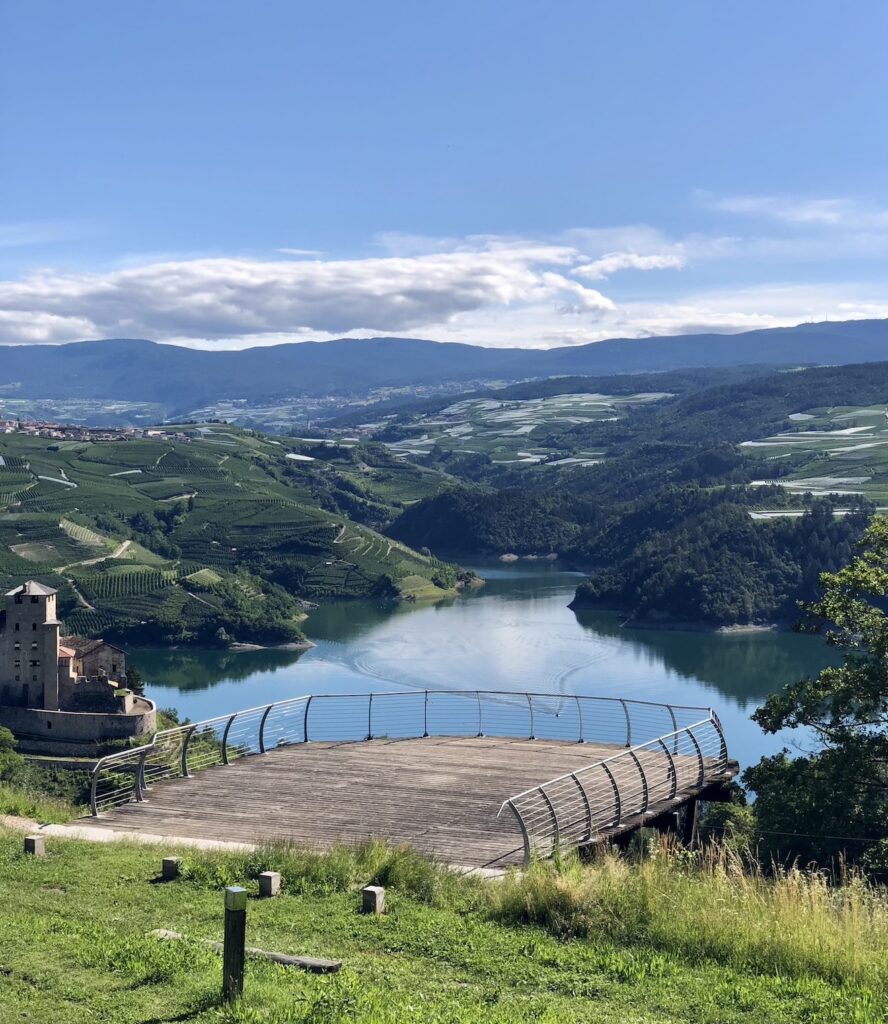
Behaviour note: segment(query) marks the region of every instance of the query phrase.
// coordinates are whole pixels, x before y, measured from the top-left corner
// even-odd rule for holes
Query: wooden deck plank
[[[496,817],[502,802],[514,794],[626,750],[621,746],[493,737],[432,737],[421,739],[383,739],[348,743],[316,742],[287,746],[205,770],[188,779],[168,779],[152,785],[144,803],[129,803],[92,820],[97,827],[193,838],[251,842],[284,840],[320,848],[379,837],[397,844],[406,843],[435,858],[468,866],[519,864],[523,849],[521,834],[512,814]],[[621,784],[629,794],[642,785],[630,766],[620,766]],[[662,770],[667,760],[664,754],[645,752],[646,765]],[[679,798],[686,798],[687,773],[679,766]],[[592,795],[608,796],[597,782]]]

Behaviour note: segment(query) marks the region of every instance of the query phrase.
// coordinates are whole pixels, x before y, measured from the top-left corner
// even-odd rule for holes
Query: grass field
[[[636,866],[611,859],[591,867],[541,868],[503,883],[466,879],[436,868],[411,853],[376,845],[315,855],[280,849],[248,854],[207,854],[183,849],[183,878],[158,885],[161,850],[122,844],[94,845],[49,837],[47,858],[25,858],[20,834],[0,831],[0,1004],[3,1021],[75,1024],[92,1020],[118,1024],[181,1022],[356,1024],[538,1024],[873,1024],[884,1019],[888,961],[888,917],[884,895],[856,883],[831,892],[820,879],[793,874],[774,883],[744,875],[727,862],[695,866],[685,858],[658,855]],[[220,1004],[221,959],[199,940],[221,938],[223,885],[244,884],[255,897],[257,873],[270,868],[282,872],[282,896],[248,903],[248,944],[268,950],[343,960],[339,975],[314,976],[260,961],[248,962],[244,1000],[227,1007]],[[371,882],[387,886],[387,913],[380,917],[360,915],[359,886]],[[146,934],[161,927],[183,933],[185,941],[165,943]]]
[[[800,496],[807,493],[817,496],[832,494],[851,497],[861,495],[881,506],[888,505],[888,405],[862,407],[840,406],[814,409],[791,415],[786,430],[775,435],[744,441],[740,449],[761,465],[761,477],[756,484],[778,484],[790,495]],[[786,463],[791,470],[784,475],[775,475],[774,469]]]
[[[565,452],[556,447],[548,447],[545,440],[553,427],[565,428],[598,422],[605,423],[622,418],[630,408],[651,403],[668,396],[664,392],[621,396],[594,394],[568,394],[529,400],[468,399],[454,403],[440,412],[419,418],[412,424],[410,437],[389,444],[390,451],[404,457],[426,454],[434,446],[450,451],[487,454],[495,463],[523,465],[594,465],[604,457],[605,451],[587,451],[565,458]]]

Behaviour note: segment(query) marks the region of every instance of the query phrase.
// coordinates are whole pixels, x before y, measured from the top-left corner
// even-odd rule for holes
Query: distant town
[[[21,434],[30,436],[63,440],[87,441],[91,442],[135,440],[149,438],[162,438],[188,443],[192,438],[187,434],[178,430],[157,428],[121,427],[91,427],[38,420],[0,419],[0,434]]]

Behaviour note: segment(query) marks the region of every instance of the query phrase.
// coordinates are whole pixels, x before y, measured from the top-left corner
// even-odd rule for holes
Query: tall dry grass
[[[857,874],[838,879],[796,869],[775,871],[769,875],[731,849],[713,846],[693,855],[662,842],[640,859],[630,861],[607,852],[588,865],[571,858],[563,863],[539,863],[523,875],[515,874],[490,890],[491,912],[497,920],[512,923],[534,923],[562,936],[600,937],[672,951],[689,960],[712,960],[741,969],[799,977],[813,975],[839,984],[852,981],[869,985],[879,992],[888,991],[888,890],[870,885]]]

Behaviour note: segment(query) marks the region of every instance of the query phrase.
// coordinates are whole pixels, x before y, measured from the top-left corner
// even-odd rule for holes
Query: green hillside
[[[443,477],[427,470],[398,464],[380,448],[298,443],[228,427],[186,425],[140,440],[89,443],[11,434],[0,436],[0,584],[8,589],[27,578],[38,578],[60,588],[60,613],[69,632],[148,642],[297,642],[304,639],[298,625],[305,602],[376,596],[398,599],[441,595],[459,584],[459,569],[419,554],[376,532],[407,502],[435,493]]]
[[[47,838],[47,857],[25,857],[21,835],[0,829],[0,889],[7,925],[0,940],[2,1019],[46,1024],[188,1022],[195,1024],[649,1024],[876,1024],[884,1019],[888,917],[884,890],[855,881],[831,889],[821,876],[794,872],[771,880],[743,870],[738,859],[665,855],[664,851],[633,863],[610,856],[591,866],[539,867],[498,882],[460,876],[424,861],[408,848],[389,849],[379,843],[320,855],[290,847],[228,854]],[[265,950],[343,960],[339,974],[315,975],[252,958],[247,965],[243,999],[221,1005],[221,958],[201,940],[221,938],[223,884],[248,887],[247,943]],[[386,914],[360,914],[360,885],[386,885]],[[156,884],[161,855],[174,852],[182,854],[182,876],[173,883]],[[259,871],[280,871],[282,894],[275,899],[255,899]],[[174,930],[186,938],[165,943],[149,933],[157,929]]]

